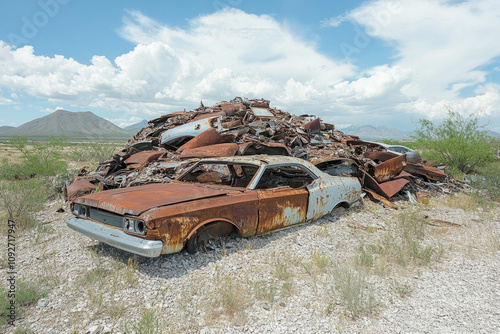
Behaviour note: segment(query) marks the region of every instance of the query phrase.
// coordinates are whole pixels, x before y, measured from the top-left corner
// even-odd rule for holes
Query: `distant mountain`
[[[148,126],[148,121],[144,119],[140,122],[123,128],[125,130],[134,130],[136,132],[141,129]]]
[[[9,130],[16,128],[12,126],[0,126],[0,135],[4,133],[4,132],[11,131]]]
[[[487,135],[497,139],[500,139],[500,133],[494,131],[488,130]]]
[[[0,134],[6,136],[15,136],[13,135],[32,137],[42,137],[59,136],[64,135],[70,138],[95,139],[120,138],[128,138],[131,134],[107,120],[96,115],[89,111],[85,112],[72,112],[64,110],[58,110],[48,115],[26,123],[20,126],[2,131]]]
[[[411,139],[412,132],[405,132],[392,128],[384,126],[380,126],[376,127],[369,125],[352,125],[348,127],[340,129],[339,130],[347,134],[359,136],[361,139],[368,140],[380,140],[384,139],[405,140]]]

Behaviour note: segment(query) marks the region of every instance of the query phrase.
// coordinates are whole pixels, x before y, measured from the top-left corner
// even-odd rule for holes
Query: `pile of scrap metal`
[[[390,199],[399,194],[417,194],[419,199],[425,198],[428,191],[447,191],[462,187],[458,181],[450,180],[447,175],[437,168],[423,163],[407,162],[406,155],[393,154],[380,144],[362,141],[359,137],[347,135],[335,129],[334,125],[325,123],[318,118],[308,115],[297,116],[269,106],[269,101],[262,99],[246,99],[238,97],[228,102],[223,101],[209,108],[202,105],[195,110],[175,112],[152,120],[131,139],[123,149],[108,160],[101,163],[95,171],[81,170],[78,176],[64,189],[65,197],[69,200],[93,191],[147,184],[170,182],[194,159],[240,155],[276,155],[293,156],[309,160],[331,175],[356,175],[370,198],[392,205]]]

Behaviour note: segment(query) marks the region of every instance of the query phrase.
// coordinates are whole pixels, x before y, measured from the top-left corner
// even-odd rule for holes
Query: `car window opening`
[[[276,167],[267,168],[260,180],[256,188],[257,189],[271,189],[281,187],[299,188],[304,187],[310,184],[314,179],[306,172],[300,168],[293,166],[280,166]]]
[[[193,182],[205,184],[221,185],[235,187],[246,187],[250,182],[258,170],[258,166],[236,165],[238,164],[233,165],[209,163],[202,163],[181,178],[180,181],[187,182]]]

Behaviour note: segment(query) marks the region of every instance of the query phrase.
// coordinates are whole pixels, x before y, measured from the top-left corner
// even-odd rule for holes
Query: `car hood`
[[[142,186],[109,190],[95,193],[74,199],[74,202],[116,213],[122,215],[126,214],[135,215],[139,215],[148,210],[153,208],[208,198],[227,195],[227,191],[203,187],[191,184],[171,183],[166,183],[162,184],[150,184]]]

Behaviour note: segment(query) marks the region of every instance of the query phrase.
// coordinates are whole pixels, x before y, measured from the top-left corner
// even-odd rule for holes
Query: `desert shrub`
[[[415,134],[416,143],[424,149],[424,156],[430,160],[437,163],[447,164],[453,169],[462,171],[464,173],[469,173],[494,161],[494,152],[493,139],[488,136],[484,125],[480,125],[476,114],[472,114],[466,117],[448,108],[448,116],[439,124],[435,124],[429,120],[421,119]]]
[[[333,274],[335,281],[334,289],[340,298],[342,303],[350,314],[353,319],[369,315],[376,313],[379,305],[373,286],[368,282],[364,274],[350,268],[337,265],[333,269],[332,275]]]
[[[17,136],[10,140],[10,145],[21,153],[21,163],[9,163],[8,159],[3,159],[0,169],[0,177],[4,179],[25,178],[31,177],[35,174],[39,177],[61,175],[67,173],[67,164],[65,160],[64,149],[63,145],[65,140],[64,136],[58,138],[52,137],[48,140],[44,140],[28,143],[27,137],[19,137]]]
[[[496,201],[500,201],[500,161],[497,161],[487,166],[483,167],[478,170],[478,176],[475,178],[474,185],[479,188],[486,189],[491,197]]]
[[[146,311],[137,321],[133,322],[129,322],[125,323],[124,333],[147,334],[158,334],[162,333],[162,332],[159,320],[154,311]]]
[[[0,208],[7,213],[8,217],[16,222],[16,226],[19,231],[25,230],[35,226],[35,213],[41,210],[46,201],[50,189],[47,184],[47,183],[39,179],[33,178],[33,179],[10,181],[3,181],[0,185]]]
[[[16,286],[15,295],[14,299],[18,318],[22,315],[24,308],[30,306],[34,304],[40,299],[46,297],[48,292],[46,288],[43,288],[41,284],[37,281],[32,282],[20,280],[16,282]],[[8,308],[10,305],[10,300],[8,299],[9,291],[4,288],[0,288],[0,325],[6,324],[9,320],[9,312]]]
[[[79,144],[72,148],[71,152],[68,153],[68,159],[72,161],[81,162],[87,162],[93,165],[97,165],[113,156],[119,149],[117,144],[102,143],[96,142],[98,143],[83,144]]]

